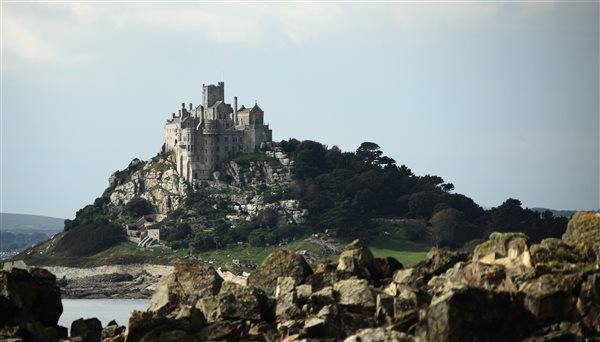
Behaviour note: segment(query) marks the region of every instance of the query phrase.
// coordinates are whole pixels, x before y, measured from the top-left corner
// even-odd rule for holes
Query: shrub
[[[84,256],[94,254],[110,247],[120,242],[125,240],[125,232],[123,228],[113,223],[87,223],[67,231],[61,239],[57,241],[56,250],[61,254],[67,256]]]

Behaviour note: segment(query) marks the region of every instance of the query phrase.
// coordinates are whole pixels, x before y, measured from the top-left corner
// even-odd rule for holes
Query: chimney
[[[237,115],[238,107],[237,96],[234,96],[234,110],[233,121],[234,125],[237,125]]]

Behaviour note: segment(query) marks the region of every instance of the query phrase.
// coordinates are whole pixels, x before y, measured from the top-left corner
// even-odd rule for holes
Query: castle
[[[256,103],[251,107],[238,106],[235,96],[233,106],[224,102],[224,82],[219,82],[218,85],[203,85],[203,103],[194,109],[191,102],[188,110],[183,102],[178,115],[174,112],[171,118],[165,123],[163,152],[173,151],[177,170],[181,177],[190,183],[195,180],[210,179],[212,174],[217,168],[218,164],[240,153],[249,152],[254,152],[261,144],[272,140],[272,131],[264,121],[264,112]]]

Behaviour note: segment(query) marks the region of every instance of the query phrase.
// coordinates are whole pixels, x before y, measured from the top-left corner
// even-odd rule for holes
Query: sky
[[[308,139],[353,152],[364,140],[378,143],[384,154],[411,168],[416,175],[434,174],[455,185],[455,192],[467,195],[484,207],[496,207],[509,197],[521,200],[524,206],[584,210],[599,209],[600,178],[599,103],[599,5],[598,1],[477,2],[425,1],[383,2],[36,2],[3,1],[2,6],[1,200],[0,211],[72,218],[75,212],[101,195],[112,172],[125,168],[133,158],[149,159],[161,150],[164,121],[184,103],[199,104],[203,85],[225,81],[225,100],[231,104],[237,95],[240,105],[258,101],[277,141],[290,138]]]

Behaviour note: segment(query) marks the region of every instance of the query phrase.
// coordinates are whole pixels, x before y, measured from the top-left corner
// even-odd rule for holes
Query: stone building
[[[239,153],[254,152],[264,142],[272,141],[272,131],[264,121],[264,112],[256,103],[251,107],[242,106],[238,108],[236,96],[232,107],[224,101],[224,83],[219,81],[218,85],[203,85],[203,100],[202,104],[194,108],[191,102],[187,109],[184,102],[178,114],[174,113],[165,126],[163,151],[173,151],[178,173],[188,182],[195,180],[209,179],[220,163]]]

